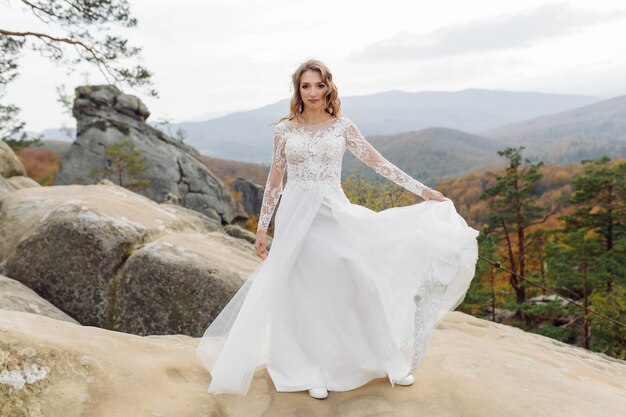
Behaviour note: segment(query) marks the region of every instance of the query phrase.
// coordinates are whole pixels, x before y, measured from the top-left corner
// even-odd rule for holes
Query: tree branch
[[[107,65],[103,61],[96,50],[82,42],[77,40],[65,37],[56,37],[45,33],[26,31],[28,32],[18,32],[5,30],[0,28],[0,35],[23,37],[33,37],[37,38],[46,44],[46,45],[61,50],[56,46],[51,44],[50,41],[65,43],[74,46],[79,54],[80,56],[80,51],[79,47],[90,55],[96,63],[100,72],[105,78],[110,85],[110,77],[119,82],[119,79],[112,74]]]
[[[26,0],[21,0],[21,2],[25,4],[31,8],[34,15],[39,19],[45,23],[50,23],[51,21],[50,17],[60,18],[61,17],[55,14],[49,9],[47,10]],[[44,14],[43,16],[38,13],[39,12]]]
[[[0,34],[8,36],[15,36],[24,37],[31,36],[43,40],[45,39],[53,41],[66,43],[68,44],[80,46],[87,51],[92,55],[94,59],[99,60],[99,59],[96,53],[93,49],[82,42],[70,38],[64,37],[57,37],[49,35],[44,33],[34,32],[17,32],[5,30],[0,28]]]
[[[552,210],[545,215],[543,219],[538,221],[529,223],[529,225],[532,225],[544,223],[548,218],[556,213],[556,208],[553,208]]]

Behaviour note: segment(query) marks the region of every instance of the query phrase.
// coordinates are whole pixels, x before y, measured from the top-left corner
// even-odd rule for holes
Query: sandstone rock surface
[[[26,188],[40,187],[41,185],[31,178],[26,176],[14,176],[7,179],[7,181],[15,190],[19,189]]]
[[[0,310],[0,409],[0,415],[16,417],[46,416],[55,417],[199,416],[360,417],[365,416],[434,417],[618,417],[626,408],[626,362],[610,358],[505,325],[494,323],[457,312],[448,313],[434,333],[432,342],[412,386],[391,386],[386,378],[376,379],[352,391],[330,392],[328,398],[322,401],[311,398],[306,392],[278,393],[265,369],[257,370],[247,397],[226,394],[214,395],[206,393],[211,377],[194,354],[199,339],[179,335],[142,337],[64,322],[28,313]]]
[[[74,319],[41,297],[35,292],[18,281],[0,274],[0,309],[19,311],[37,314],[56,319],[71,322],[76,324],[80,324]]]

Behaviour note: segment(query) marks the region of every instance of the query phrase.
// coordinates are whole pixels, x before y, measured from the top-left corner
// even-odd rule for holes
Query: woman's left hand
[[[433,200],[442,201],[449,200],[449,199],[443,196],[443,194],[436,190],[432,189],[427,189],[429,190],[425,190],[423,197],[426,200]]]

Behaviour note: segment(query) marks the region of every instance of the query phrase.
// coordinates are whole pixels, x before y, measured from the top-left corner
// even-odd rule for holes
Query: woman
[[[392,385],[412,385],[413,373],[425,352],[433,329],[447,311],[455,309],[463,299],[475,272],[478,231],[470,227],[456,211],[451,200],[409,176],[387,160],[368,143],[353,122],[341,114],[337,90],[328,67],[316,60],[307,60],[292,75],[294,89],[290,114],[279,121],[274,130],[273,158],[264,193],[255,245],[257,253],[263,260],[206,331],[198,347],[198,355],[213,377],[208,392],[246,394],[255,371],[265,366],[278,392],[307,390],[313,398],[326,398],[329,391],[344,391],[356,388],[375,378],[387,376]],[[341,189],[341,162],[346,149],[380,174],[425,199],[420,204],[390,208],[377,212],[350,202]],[[273,242],[269,255],[266,247],[266,231],[279,200]],[[287,171],[287,185],[282,186]]]

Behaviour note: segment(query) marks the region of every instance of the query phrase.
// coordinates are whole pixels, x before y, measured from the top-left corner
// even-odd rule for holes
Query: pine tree
[[[548,257],[548,276],[553,278],[552,284],[562,292],[566,292],[568,297],[582,301],[582,305],[587,309],[590,305],[590,298],[602,285],[606,272],[603,268],[602,257],[602,248],[596,235],[588,229],[581,228],[576,230],[572,230],[561,235],[555,241],[547,243],[546,250]],[[568,324],[575,323],[582,317],[582,324],[578,325],[581,330],[584,348],[590,349],[590,319],[588,311],[572,305],[570,313],[573,317]]]
[[[547,245],[548,265],[548,275],[555,278],[555,283],[561,292],[566,292],[569,297],[581,300],[584,307],[589,307],[618,321],[626,317],[626,300],[620,299],[626,290],[626,170],[626,163],[613,163],[607,156],[594,160],[583,160],[583,173],[572,180],[574,189],[569,201],[575,210],[570,214],[558,218],[565,221],[563,228],[558,229],[555,241]],[[605,319],[589,313],[585,311],[572,312],[573,318],[569,321],[580,328],[584,347],[599,350],[618,357],[623,356],[626,351],[626,339],[623,335],[624,329]],[[596,331],[592,332],[592,324]]]
[[[596,315],[591,315],[591,320],[595,341],[592,350],[601,352],[626,361],[626,332],[624,327]],[[626,323],[626,288],[622,286],[615,286],[614,290],[610,292],[597,292],[591,296],[590,301],[595,311],[622,323]],[[625,241],[622,245],[626,245]]]
[[[485,189],[479,199],[486,200],[490,211],[488,219],[488,223],[485,233],[493,233],[497,239],[504,242],[507,253],[504,257],[509,264],[509,269],[524,277],[526,273],[526,265],[525,252],[527,245],[527,229],[532,225],[544,222],[553,212],[544,215],[545,209],[535,204],[536,198],[532,193],[542,175],[539,171],[544,162],[533,164],[525,157],[526,165],[522,165],[522,152],[525,146],[518,148],[506,147],[503,151],[497,151],[498,155],[503,156],[509,160],[509,165],[506,169],[504,175],[495,174],[495,184]],[[516,300],[519,305],[526,300],[526,294],[524,282],[512,273],[509,280],[516,294]]]
[[[135,189],[140,186],[149,184],[151,180],[138,178],[148,167],[142,163],[145,159],[139,150],[135,149],[135,145],[128,139],[121,139],[105,147],[105,155],[108,160],[108,166],[104,168],[94,168],[91,172],[91,176],[113,176],[117,181],[118,185],[131,189]]]
[[[613,263],[620,262],[619,258],[615,259],[614,253],[615,243],[620,237],[626,235],[626,162],[612,164],[608,156],[595,160],[583,160],[584,172],[573,180],[574,191],[569,202],[576,208],[573,213],[562,218],[566,223],[566,229],[569,231],[581,228],[587,228],[596,232],[602,241],[606,254],[607,262]],[[606,290],[610,292],[613,286],[614,278],[609,269],[609,275],[606,282]]]
[[[491,313],[490,319],[496,322],[495,310],[498,304],[496,289],[496,267],[486,262],[479,262],[476,266],[475,278],[471,283],[464,301],[461,307],[465,311],[474,315],[479,315],[487,311]],[[480,233],[478,237],[479,252],[481,256],[492,261],[499,261],[497,253],[497,247],[494,239],[493,234]]]

